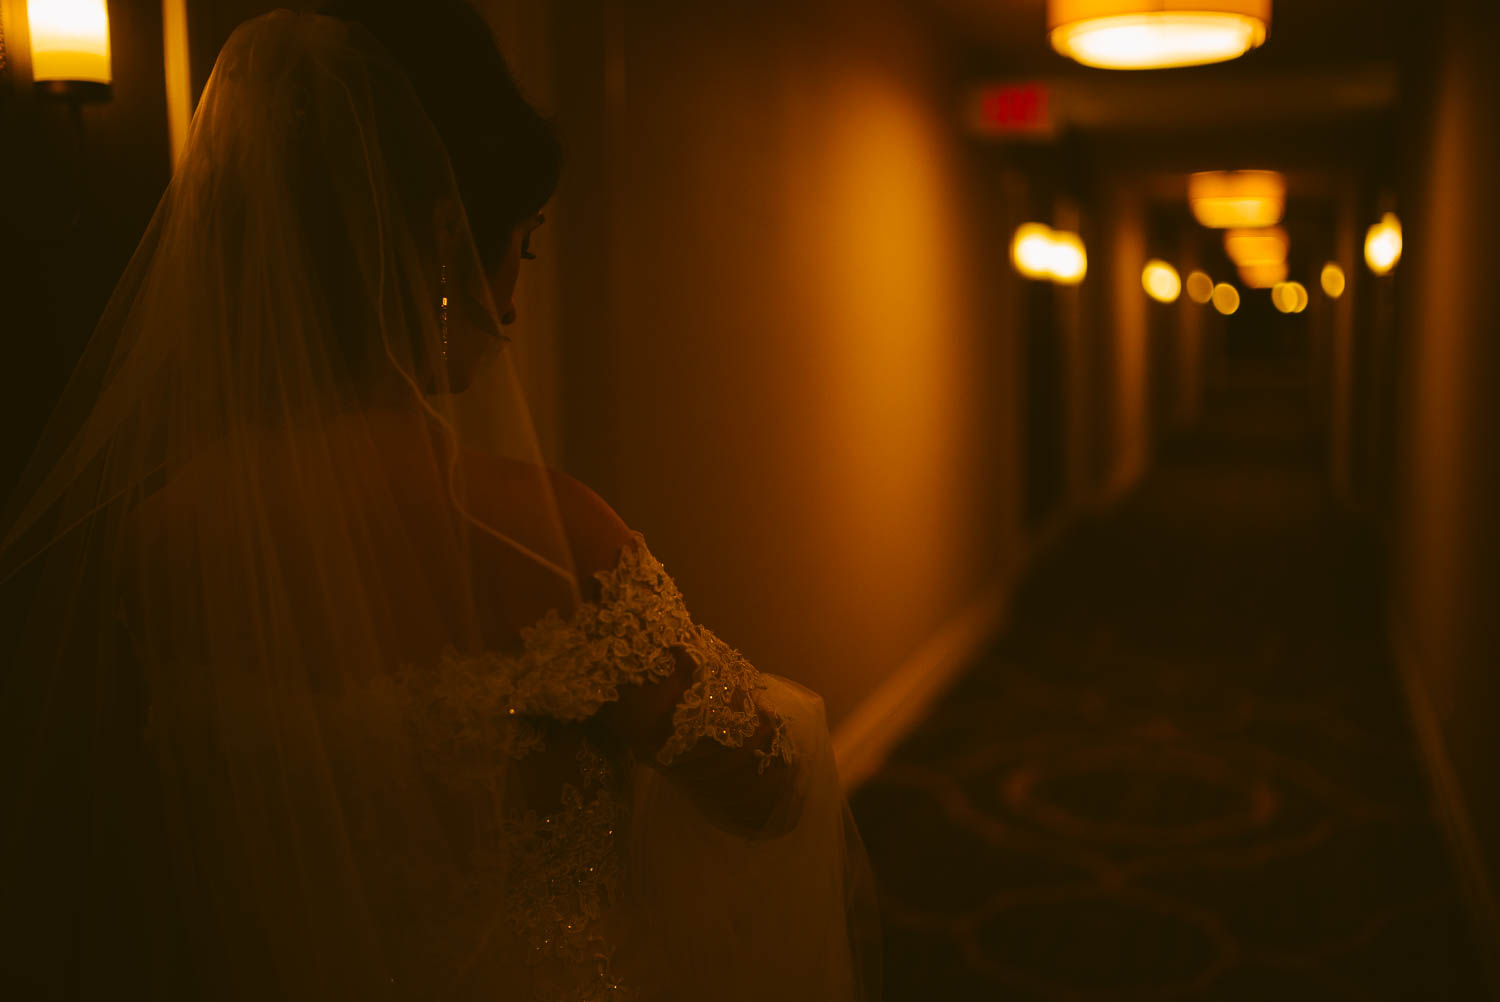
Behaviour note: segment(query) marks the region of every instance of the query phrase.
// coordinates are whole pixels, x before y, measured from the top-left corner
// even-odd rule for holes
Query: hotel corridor
[[[379,888],[438,950],[390,999],[478,998],[443,951],[490,959],[494,916],[508,915],[527,962],[579,942],[569,970],[602,980],[617,942],[662,945],[657,983],[733,1002],[1500,1002],[1500,0],[0,0],[0,695],[0,793],[13,849],[0,862],[0,1001],[222,997],[222,992],[125,990],[121,956],[173,981],[200,937],[231,952],[272,932],[292,956],[320,946],[275,915],[306,916],[361,971],[407,933],[366,930],[339,868],[297,851],[222,859],[222,879],[268,899],[255,936],[222,934],[126,899],[135,887],[214,887],[183,868],[220,849],[217,826],[159,838],[157,806],[183,779],[154,747],[169,697],[290,673],[309,705],[386,741],[345,741],[347,771],[299,702],[300,754],[178,798],[207,818],[222,793],[291,846],[307,814],[351,888]],[[498,775],[573,725],[618,759],[622,812],[668,778],[735,847],[789,861],[779,881],[748,879],[711,850],[699,871],[663,850],[689,901],[671,935],[610,925],[660,889],[630,828],[595,824],[600,855],[560,884],[530,840],[535,819],[500,795],[525,789],[426,758],[460,734],[518,734],[483,763]],[[540,623],[586,621],[639,534],[692,619],[745,664],[813,692],[797,712],[815,768],[770,772],[792,743],[761,746],[753,777],[655,769],[681,721],[676,690],[577,683],[588,705],[513,702],[522,685],[666,678],[701,714],[702,761],[744,753],[780,711],[717,695],[693,633],[535,654]],[[267,476],[196,475],[203,456],[257,462],[264,433],[326,425],[352,446],[286,451],[342,504],[390,508],[358,532],[312,492],[284,518],[296,546],[222,545],[220,521],[254,534],[283,520]],[[369,132],[331,89],[327,124],[278,76],[217,119],[214,95],[283,62],[239,59],[228,42],[260,23],[294,69],[326,50],[378,83]],[[168,715],[196,767],[208,720],[247,764],[281,731],[228,698],[223,712]],[[224,656],[200,657],[202,587],[174,587],[157,631],[120,624],[178,568],[224,590]],[[384,838],[428,830],[439,882],[390,878]],[[430,700],[407,680],[448,677],[452,650],[502,666],[471,693]],[[172,281],[148,266],[176,201],[197,196]],[[317,878],[343,928],[255,877]],[[419,695],[346,715],[331,658],[366,690]],[[596,996],[539,988],[482,995],[548,1002],[620,996],[603,980]],[[443,452],[408,464],[408,439],[345,435],[365,419]],[[417,818],[386,819],[388,776],[405,777]],[[269,812],[241,792],[294,787],[319,791]],[[461,812],[433,790],[472,779],[482,807]],[[717,799],[760,801],[752,838]],[[318,458],[366,463],[376,487],[364,489]],[[473,713],[474,727],[431,726],[433,707]],[[517,476],[464,475],[472,450]],[[582,803],[593,767],[560,754]],[[142,798],[106,777],[138,759]],[[388,180],[371,166],[370,135],[391,147]],[[287,657],[240,641],[281,630]],[[143,831],[140,853],[109,832],[115,820]],[[130,308],[138,278],[163,322]],[[94,871],[118,878],[120,903],[103,900]],[[246,968],[276,985],[282,967],[249,957]],[[830,852],[782,851],[800,830]],[[536,557],[556,594],[523,578]],[[312,1000],[380,996],[315,987]],[[261,602],[267,631],[237,623]],[[666,619],[607,616],[621,630]],[[242,228],[278,251],[249,254]],[[120,930],[163,944],[150,957]],[[12,871],[37,894],[5,894]],[[685,949],[686,929],[721,951]]]
[[[1117,510],[1087,521],[1043,557],[1021,585],[1007,630],[853,800],[881,885],[888,999],[1112,1000],[1477,999],[1484,997],[1472,949],[1464,939],[1460,901],[1429,801],[1381,621],[1378,551],[1324,489],[1304,385],[1293,368],[1244,363],[1212,398],[1200,432],[1171,446],[1148,481]]]

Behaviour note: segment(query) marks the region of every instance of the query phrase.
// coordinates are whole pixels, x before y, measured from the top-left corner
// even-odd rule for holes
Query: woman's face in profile
[[[523,260],[530,258],[529,243],[532,234],[546,219],[538,214],[514,227],[510,232],[502,254],[486,275],[492,302],[499,313],[502,324],[507,326],[515,322],[517,314],[513,299]],[[449,385],[453,392],[461,392],[468,387],[475,372],[497,345],[487,324],[469,325],[455,325],[446,348]],[[456,300],[450,307],[455,310],[464,308]],[[472,302],[473,309],[479,307],[478,302]]]
[[[516,310],[513,299],[522,261],[533,257],[529,249],[529,242],[532,235],[545,221],[545,216],[540,213],[513,228],[503,256],[488,276],[495,308],[501,312],[501,323],[508,326],[516,321]]]

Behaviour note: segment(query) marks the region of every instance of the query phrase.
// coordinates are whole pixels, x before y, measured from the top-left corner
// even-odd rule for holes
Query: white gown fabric
[[[864,968],[874,959],[857,921],[870,919],[868,871],[839,786],[820,697],[788,680],[759,672],[713,633],[694,623],[670,577],[637,533],[612,571],[599,573],[600,599],[581,605],[567,621],[554,612],[524,631],[523,652],[446,657],[437,671],[407,676],[408,698],[424,706],[436,762],[453,761],[443,773],[454,786],[485,792],[494,773],[461,764],[509,759],[520,772],[555,744],[574,762],[535,799],[504,814],[496,868],[504,868],[506,926],[492,958],[511,965],[524,997],[559,999],[870,999],[874,988]],[[654,755],[654,767],[612,747],[609,737],[589,729],[589,720],[624,687],[659,685],[677,670],[676,650],[693,664],[692,679],[672,710],[671,732]],[[676,781],[672,765],[704,740],[721,746],[709,773]],[[773,802],[747,803],[753,785],[735,781],[773,770],[785,773]]]
[[[175,174],[0,524],[0,581],[26,606],[0,686],[0,997],[34,999],[771,1000],[870,1000],[879,996],[878,925],[867,863],[841,791],[820,698],[789,680],[760,671],[691,617],[668,573],[591,493],[544,463],[445,149],[401,71],[372,38],[344,21],[280,11],[242,24],[219,55]]]

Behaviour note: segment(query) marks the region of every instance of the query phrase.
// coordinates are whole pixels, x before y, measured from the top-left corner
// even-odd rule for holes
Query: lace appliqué
[[[695,666],[694,677],[673,711],[673,731],[655,757],[667,766],[705,737],[738,749],[759,732],[764,719],[772,723],[770,741],[754,751],[762,771],[775,760],[792,763],[795,753],[782,718],[758,697],[763,688],[755,668],[737,651],[691,620],[677,586],[636,533],[614,569],[594,575],[601,587],[599,600],[580,604],[567,621],[554,610],[522,632],[520,653],[446,654],[436,667],[400,675],[406,699],[415,704],[419,740],[435,758],[445,785],[498,792],[504,761],[520,762],[546,746],[546,735],[557,726],[584,721],[620,696],[621,686],[663,682],[677,671],[676,649],[684,651]],[[505,912],[534,975],[535,998],[599,1001],[634,997],[615,972],[607,918],[618,897],[622,868],[621,836],[629,824],[627,776],[584,740],[578,749],[579,784],[563,783],[557,806],[546,813],[507,811],[499,821],[505,873]]]
[[[528,950],[527,963],[537,969],[537,990],[553,994],[537,995],[589,1002],[632,999],[637,996],[612,971],[613,949],[600,924],[607,908],[617,901],[622,865],[616,841],[628,822],[628,810],[613,767],[585,741],[576,754],[582,788],[565,782],[557,809],[541,816],[533,809],[503,822],[502,834],[509,853],[506,908],[513,931]]]
[[[618,700],[621,685],[664,681],[676,671],[675,647],[686,652],[698,670],[673,715],[673,733],[655,757],[666,766],[705,736],[729,747],[739,747],[759,729],[763,712],[774,722],[769,748],[754,750],[763,769],[774,759],[790,762],[794,753],[781,719],[755,697],[762,688],[755,667],[711,632],[693,623],[676,584],[649,551],[641,534],[635,533],[614,569],[594,575],[602,588],[599,601],[581,603],[566,622],[555,609],[521,633],[524,649],[518,654],[487,653],[468,656],[449,651],[439,670],[448,699],[469,720],[536,715],[563,721],[583,721],[607,703]],[[526,747],[522,744],[510,748],[512,755]]]
[[[668,765],[704,737],[709,737],[724,746],[740,747],[759,730],[762,712],[767,714],[775,721],[769,749],[754,749],[761,773],[775,760],[791,762],[793,749],[783,721],[757,701],[755,694],[766,688],[758,681],[758,672],[742,655],[709,631],[699,628],[690,640],[681,644],[698,667],[696,681],[684,693],[673,715],[674,732],[655,756],[661,764]]]

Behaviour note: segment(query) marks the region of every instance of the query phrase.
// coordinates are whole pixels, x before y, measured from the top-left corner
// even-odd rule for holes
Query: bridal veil
[[[0,994],[18,998],[534,998],[541,982],[505,959],[517,936],[514,824],[503,813],[522,787],[543,781],[512,752],[537,735],[470,691],[432,684],[434,666],[508,657],[538,621],[608,620],[570,525],[593,496],[545,465],[444,144],[389,53],[358,26],[328,17],[277,12],[243,24],[226,43],[203,94],[182,159],[22,478],[0,531],[0,574],[28,603],[8,644],[0,724],[0,789],[7,821],[0,832]],[[868,998],[874,994],[867,875],[832,763],[820,700],[770,675],[762,686],[799,748],[796,784],[759,831],[734,831],[703,786],[617,754],[630,801],[627,871],[620,892],[584,920],[615,925],[635,987],[601,968],[587,998]]]

